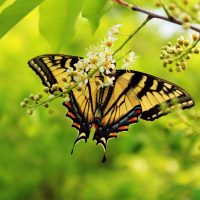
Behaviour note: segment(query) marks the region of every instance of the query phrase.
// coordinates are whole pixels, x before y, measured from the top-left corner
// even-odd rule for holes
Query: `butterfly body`
[[[192,98],[185,90],[170,82],[148,74],[131,70],[116,70],[113,75],[115,78],[112,85],[105,87],[98,87],[95,80],[100,80],[103,78],[99,74],[95,74],[94,77],[89,78],[88,82],[84,88],[83,87],[84,93],[76,88],[69,92],[70,101],[62,104],[68,109],[67,116],[73,120],[72,126],[76,128],[79,133],[74,145],[78,143],[81,139],[87,141],[92,127],[94,124],[95,130],[93,139],[96,140],[97,144],[101,144],[106,152],[107,141],[111,138],[117,137],[118,133],[122,131],[127,131],[130,124],[137,123],[139,117],[144,120],[152,121],[162,116],[167,114],[170,110],[162,110],[160,106],[164,103],[166,104],[168,108],[173,107],[175,99],[182,109],[190,108],[195,104]],[[42,83],[52,91],[52,87],[54,84],[58,84],[60,91],[64,90],[64,84],[61,77],[66,74],[70,66],[74,68],[74,64],[77,63],[80,58],[75,56],[62,55],[58,54],[56,55],[51,54],[39,56],[29,61],[30,67],[39,75],[42,80]]]

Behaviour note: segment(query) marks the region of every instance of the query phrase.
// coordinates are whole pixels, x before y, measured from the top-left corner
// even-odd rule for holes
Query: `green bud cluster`
[[[190,24],[194,22],[197,23],[195,22],[199,23],[200,21],[200,1],[196,2],[187,0],[182,0],[178,1],[174,1],[170,3],[169,4],[167,7],[171,15],[172,16],[177,18],[181,20],[183,25],[184,29],[186,29],[190,28]]]
[[[46,87],[42,90],[48,95],[48,97],[45,101],[43,98],[43,94],[40,93],[36,94],[31,94],[20,103],[20,106],[27,109],[27,113],[28,115],[32,115],[34,111],[35,108],[39,106],[43,106],[44,108],[48,108],[48,112],[51,113],[53,113],[53,111],[50,107],[50,103],[53,99],[57,98],[56,97],[55,93],[57,92],[57,95],[60,95],[57,84],[51,87],[55,91],[52,95],[49,91],[49,89],[50,88]]]
[[[43,106],[45,109],[46,107],[49,114],[55,113],[54,112],[54,111],[50,106],[50,102],[59,97],[64,98],[64,100],[65,102],[70,100],[69,95],[65,91],[63,92],[59,90],[59,88],[58,84],[54,84],[51,88],[51,93],[50,90],[48,87],[44,87],[43,92],[48,96],[45,98],[42,97],[45,96],[40,93],[36,94],[31,94],[20,103],[20,106],[27,109],[27,113],[28,115],[32,115],[34,111],[38,106]],[[63,82],[65,82],[65,78],[63,76]]]
[[[27,113],[28,115],[32,115],[34,110],[32,107],[32,105],[36,104],[35,105],[39,104],[41,99],[42,99],[43,95],[40,93],[36,94],[31,94],[20,103],[20,106],[23,108],[27,108]]]
[[[160,55],[160,60],[161,58],[163,67],[168,68],[170,72],[176,71],[179,72],[186,69],[187,67],[187,62],[191,57],[194,54],[199,54],[200,51],[196,46],[199,41],[199,35],[195,34],[192,34],[192,40],[185,39],[183,36],[180,36],[177,40],[175,44],[172,44],[170,41],[166,46],[162,47],[162,49]]]

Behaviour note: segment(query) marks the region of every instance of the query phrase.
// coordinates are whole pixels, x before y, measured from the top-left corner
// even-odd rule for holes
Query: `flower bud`
[[[27,106],[27,105],[23,100],[20,104],[21,107],[23,108]]]
[[[53,91],[58,90],[58,84],[54,84],[52,87],[52,90],[55,90]]]
[[[30,94],[29,97],[29,99],[34,100],[34,96],[36,96],[34,94]]]
[[[39,95],[34,95],[34,99],[35,101],[39,101],[40,98]]]
[[[48,108],[49,106],[49,102],[48,104],[47,102],[43,104],[45,108]]]
[[[29,100],[28,98],[25,98],[24,101],[26,104],[30,101]]]
[[[199,49],[198,48],[194,48],[193,51],[195,54],[199,54]]]
[[[182,18],[183,22],[186,23],[190,22],[191,18],[188,14],[184,14]]]
[[[188,40],[184,40],[183,42],[184,46],[188,47],[187,46],[189,45],[189,41]]]
[[[43,91],[46,93],[49,93],[49,88],[48,87],[44,87]]]
[[[199,39],[199,35],[195,33],[191,35],[193,36],[192,37],[193,41],[197,41]]]

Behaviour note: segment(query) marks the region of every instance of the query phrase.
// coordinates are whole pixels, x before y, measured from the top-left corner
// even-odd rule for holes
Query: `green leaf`
[[[4,36],[4,35],[24,17],[44,0],[16,0],[13,4],[4,9],[0,15],[0,38]]]
[[[39,26],[41,34],[45,37],[52,47],[54,51],[58,52],[66,43],[70,42],[75,32],[75,25],[77,18],[80,13],[83,4],[83,0],[73,0],[73,2],[70,0],[46,0],[40,7],[40,22]]]
[[[112,4],[111,1],[107,0],[100,0],[96,1],[92,0],[85,0],[84,3],[82,14],[83,17],[87,18],[90,24],[90,26],[93,32],[95,32],[98,27],[100,23],[100,18],[101,20],[102,15],[110,9]]]
[[[0,0],[0,7],[5,1],[7,0]]]

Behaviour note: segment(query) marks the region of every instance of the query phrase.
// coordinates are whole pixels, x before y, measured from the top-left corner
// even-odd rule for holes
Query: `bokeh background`
[[[100,199],[127,200],[200,200],[200,136],[196,130],[181,123],[175,114],[170,114],[153,122],[139,121],[139,123],[130,127],[128,132],[121,133],[118,138],[109,141],[106,164],[101,162],[103,153],[100,146],[96,146],[91,139],[86,144],[82,142],[76,146],[74,153],[71,157],[70,152],[77,134],[76,130],[71,127],[72,121],[65,117],[66,110],[62,105],[62,99],[52,103],[54,114],[49,115],[44,108],[38,108],[32,116],[28,116],[25,110],[20,107],[20,102],[31,93],[42,92],[43,87],[39,78],[27,65],[27,61],[38,55],[49,53],[55,53],[47,42],[40,34],[38,28],[39,12],[37,8],[29,14],[0,40],[0,200],[22,200],[26,199],[35,200],[96,200]],[[198,113],[200,106],[200,86],[199,82],[200,72],[199,64],[200,60],[199,55],[192,57],[187,70],[180,73],[171,73],[164,69],[159,58],[159,53],[162,46],[167,44],[168,40],[175,41],[179,34],[186,34],[181,28],[163,21],[155,20],[142,29],[128,44],[123,51],[122,54],[131,49],[136,53],[137,59],[132,69],[155,75],[176,83],[189,92],[193,97],[196,103],[194,108],[184,111],[186,118],[191,112]],[[115,5],[108,13],[103,16],[100,26],[96,32],[92,34],[89,23],[80,16],[76,26],[76,37],[68,38],[69,42],[61,53],[84,56],[86,52],[85,49],[104,37],[108,29],[113,25],[119,23],[124,24],[120,32],[126,35],[132,33],[146,16],[126,10]],[[138,1],[143,8],[151,6],[153,1],[144,1]],[[121,36],[116,46],[126,39],[126,36]],[[179,122],[176,126],[170,126],[170,123]],[[193,121],[194,125],[198,126],[199,121]]]

